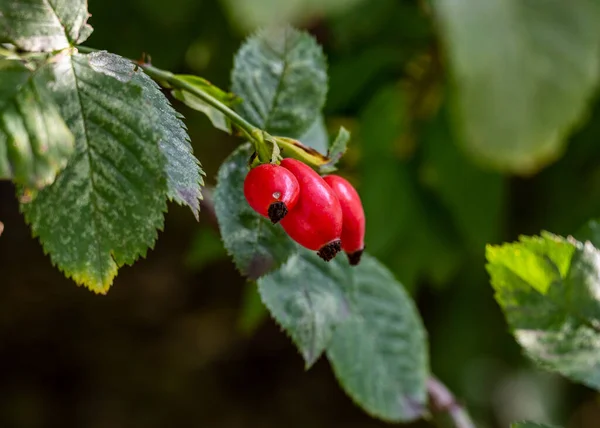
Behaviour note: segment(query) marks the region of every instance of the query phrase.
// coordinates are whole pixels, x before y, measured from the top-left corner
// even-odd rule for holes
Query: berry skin
[[[343,217],[343,224],[341,238],[341,244],[342,248],[346,253],[351,265],[357,265],[360,261],[361,256],[364,250],[365,223],[366,223],[364,211],[359,195],[353,186],[345,179],[336,175],[329,175],[322,178],[329,185],[337,197],[341,206]]]
[[[273,224],[277,223],[286,216],[291,209],[297,204],[299,196],[299,183],[295,176],[285,168],[271,164],[262,164],[250,170],[245,179],[244,184],[244,194],[250,206],[259,214],[270,219]]]
[[[342,231],[342,210],[339,202],[333,191],[325,181],[315,171],[305,164],[295,159],[287,158],[281,162],[281,166],[289,170],[298,180],[300,187],[300,196],[297,204],[281,222],[282,227],[294,241],[311,250],[318,251],[318,255],[326,261],[332,260],[341,249],[340,239]]]

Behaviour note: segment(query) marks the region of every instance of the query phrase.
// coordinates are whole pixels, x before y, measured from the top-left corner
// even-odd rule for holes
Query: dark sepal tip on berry
[[[327,262],[331,261],[341,250],[341,240],[335,240],[321,247],[317,253],[317,255]]]
[[[288,214],[288,210],[286,204],[280,201],[270,203],[268,210],[268,216],[272,223],[275,224],[281,220]]]
[[[352,253],[347,253],[347,255],[350,265],[355,266],[359,264],[363,253],[365,249],[361,249],[356,251]]]

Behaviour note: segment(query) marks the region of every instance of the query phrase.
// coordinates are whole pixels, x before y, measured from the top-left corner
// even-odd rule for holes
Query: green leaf
[[[103,51],[90,54],[88,58],[91,67],[95,70],[113,77],[126,83],[130,81],[142,88],[142,97],[152,106],[146,113],[153,116],[156,130],[160,137],[159,146],[166,159],[165,172],[167,177],[168,197],[181,205],[187,205],[198,220],[200,211],[199,200],[202,199],[201,188],[204,183],[202,175],[204,174],[198,160],[193,154],[193,150],[181,114],[175,111],[156,83],[143,72],[133,73],[124,71],[132,68],[129,60]]]
[[[21,49],[28,51],[41,51],[45,52],[63,49],[71,45],[80,44],[88,38],[94,29],[86,23],[90,15],[87,9],[87,0],[0,0],[0,41],[9,41]]]
[[[495,297],[502,308],[515,337],[529,357],[542,367],[558,372],[571,379],[600,390],[600,252],[589,242],[584,244],[571,238],[567,239],[544,232],[541,237],[521,237],[519,242],[497,246],[488,246],[486,253],[488,263],[487,268],[496,293]]]
[[[527,421],[522,421],[520,422],[516,422],[511,424],[511,428],[561,428],[555,425],[550,425],[533,422]]]
[[[244,118],[256,126],[274,135],[296,138],[305,133],[317,118],[325,102],[327,91],[327,69],[326,60],[321,48],[309,34],[287,27],[260,32],[249,39],[236,54],[232,76],[232,91],[244,100],[236,109]]]
[[[50,82],[44,80],[24,66],[21,62],[10,60],[0,60],[0,179],[12,179],[15,183],[28,188],[41,188],[52,183],[58,172],[64,168],[74,148],[74,138],[61,117],[53,100],[46,87]]]
[[[307,369],[311,366],[325,350],[341,385],[352,399],[370,414],[388,421],[409,421],[418,418],[425,409],[428,363],[426,335],[413,302],[402,287],[384,267],[371,256],[365,255],[359,266],[351,267],[345,257],[338,257],[326,264],[312,252],[302,249],[277,270],[257,280],[261,297],[275,319],[288,333],[305,359]]]
[[[348,284],[352,282],[351,274],[348,263],[344,262],[345,258],[336,258],[334,262],[326,263],[311,251],[301,249],[299,253],[292,255],[282,267],[258,280],[259,291],[263,301],[276,321],[286,330],[302,354],[307,369],[316,362],[331,341],[335,327],[349,315],[349,303],[344,293],[343,284]]]
[[[279,224],[274,225],[267,219],[259,215],[248,205],[243,192],[243,183],[248,171],[248,162],[253,151],[248,143],[241,146],[230,155],[219,169],[214,197],[215,210],[221,234],[225,247],[240,271],[251,279],[255,279],[285,262],[291,254],[295,252],[297,247],[288,237]]]
[[[498,168],[518,173],[532,173],[561,155],[565,144],[565,137],[582,117],[598,79],[600,39],[600,4],[593,0],[581,0],[574,2],[550,1],[542,7],[534,3],[517,0],[460,0],[435,0],[433,4],[440,22],[447,48],[457,90],[457,113],[458,125],[464,132],[466,150],[475,157]]]
[[[405,422],[417,419],[423,414],[426,404],[426,383],[429,373],[427,342],[426,333],[414,304],[408,294],[387,269],[372,257],[365,254],[359,266],[351,269],[352,282],[340,284],[350,304],[350,316],[336,328],[332,341],[327,350],[327,354],[339,382],[354,401],[373,416],[392,422]]]
[[[328,154],[329,159],[330,157],[330,162],[320,168],[320,173],[326,173],[335,171],[336,169],[335,165],[337,164],[347,150],[347,145],[350,140],[351,136],[350,132],[343,127],[341,127],[336,138],[329,149]]]
[[[310,147],[325,155],[327,153],[329,145],[329,138],[325,124],[325,117],[320,113],[304,134],[298,137],[298,140],[305,145]]]
[[[175,98],[184,103],[189,107],[205,114],[216,128],[231,134],[231,124],[229,120],[225,115],[196,96],[186,90],[178,89],[173,89],[172,94]],[[175,75],[178,79],[209,94],[227,106],[231,107],[242,101],[236,95],[223,91],[206,80],[197,76],[189,75]]]
[[[166,209],[167,187],[165,176],[165,160],[158,143],[162,137],[152,101],[143,95],[158,89],[140,86],[145,80],[134,76],[142,71],[129,62],[116,60],[116,56],[75,55],[57,59],[52,70],[57,79],[51,89],[62,114],[75,137],[76,150],[67,167],[52,185],[42,190],[33,202],[23,204],[22,209],[34,235],[38,237],[54,263],[70,278],[97,293],[106,293],[121,266],[132,263],[140,256],[145,256],[148,248],[153,246],[157,236],[157,229],[162,229]]]

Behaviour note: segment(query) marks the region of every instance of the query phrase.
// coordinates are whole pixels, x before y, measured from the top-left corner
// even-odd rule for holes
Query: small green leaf
[[[313,252],[304,249],[291,256],[281,268],[259,279],[258,286],[263,301],[275,319],[288,333],[302,354],[307,369],[315,363],[330,343],[335,327],[349,315],[349,302],[344,294],[343,285],[352,282],[350,269],[347,262],[341,257],[327,264]]]
[[[582,0],[574,2],[550,1],[542,7],[534,3],[518,0],[437,0],[432,3],[439,19],[446,43],[457,89],[457,112],[458,125],[464,132],[466,151],[486,163],[505,170],[518,173],[532,173],[557,158],[564,149],[566,136],[582,117],[598,80],[600,60],[598,53],[600,49],[600,4],[592,0]]]
[[[259,215],[248,205],[243,192],[243,183],[248,171],[248,162],[253,151],[248,143],[241,146],[229,156],[219,169],[214,197],[215,210],[219,224],[220,232],[225,246],[241,273],[252,279],[259,277],[283,263],[295,252],[297,247],[288,237],[280,225],[272,225],[269,220]]]
[[[175,111],[156,83],[143,72],[130,73],[123,70],[131,70],[131,64],[129,60],[104,51],[91,53],[88,57],[90,65],[95,71],[106,74],[124,82],[132,82],[142,88],[142,96],[151,106],[146,113],[153,116],[156,130],[160,136],[159,146],[166,159],[165,172],[166,172],[169,198],[179,204],[188,206],[198,220],[200,208],[198,201],[202,199],[201,187],[204,183],[202,175],[204,174],[198,159],[194,157],[192,147],[181,114]]]
[[[527,421],[523,421],[519,422],[516,422],[511,424],[511,428],[561,428],[558,426],[554,425],[550,425],[539,423]]]
[[[316,150],[322,154],[327,154],[329,143],[329,138],[325,124],[324,116],[321,113],[315,120],[305,133],[297,138],[303,144]]]
[[[336,138],[329,149],[328,156],[331,160],[328,164],[321,167],[320,170],[321,173],[326,173],[331,172],[336,170],[335,166],[343,156],[347,149],[347,145],[350,140],[351,136],[350,132],[343,127],[341,127]]]
[[[175,98],[184,103],[189,107],[205,114],[216,128],[231,134],[231,124],[229,120],[225,115],[196,96],[186,90],[180,89],[173,89],[172,94]],[[197,76],[189,75],[176,75],[175,77],[192,86],[196,87],[200,90],[209,94],[225,105],[231,107],[242,101],[236,95],[223,91],[206,80]]]
[[[71,45],[82,43],[89,37],[93,30],[87,23],[89,15],[87,8],[87,0],[0,0],[0,41],[9,41],[21,49],[28,51],[41,51],[45,52],[63,49]]]
[[[325,102],[327,90],[327,69],[326,60],[321,48],[309,34],[287,27],[261,31],[249,39],[240,49],[236,55],[232,75],[232,91],[244,100],[237,107],[237,111],[247,120],[256,126],[274,135],[296,138],[305,133],[317,118]]]
[[[157,229],[162,229],[166,209],[167,187],[165,176],[165,160],[158,141],[163,137],[156,122],[155,107],[144,94],[157,88],[138,86],[143,80],[136,79],[134,65],[126,61],[119,61],[113,56],[96,57],[92,55],[75,54],[57,59],[50,71],[57,76],[51,90],[64,118],[75,137],[76,149],[66,168],[52,185],[44,188],[33,202],[22,204],[22,209],[34,235],[38,237],[54,263],[70,278],[97,293],[106,293],[121,266],[132,263],[140,256],[145,256],[148,248],[153,246],[157,236]]]
[[[24,66],[21,62],[12,60],[0,60],[0,179],[12,179],[15,183],[28,188],[41,188],[52,183],[58,172],[64,168],[74,148],[74,138],[61,117],[57,107],[46,88],[50,82],[44,80]]]
[[[516,339],[530,358],[542,367],[563,374],[571,379],[600,390],[600,252],[589,242],[584,244],[573,239],[566,239],[544,232],[541,237],[521,237],[519,242],[497,246],[488,246],[486,253],[488,262],[487,267],[496,295],[496,299],[502,308]]]
[[[328,357],[338,380],[350,397],[371,415],[392,422],[406,422],[420,418],[426,407],[426,385],[429,369],[426,333],[414,303],[403,288],[386,268],[370,255],[363,255],[361,262],[357,267],[349,267],[352,281],[339,284],[350,305],[350,315],[336,328],[327,352]]]

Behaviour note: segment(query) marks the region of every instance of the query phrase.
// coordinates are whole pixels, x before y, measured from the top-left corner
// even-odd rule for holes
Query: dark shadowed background
[[[600,108],[596,108],[587,124],[572,137],[566,156],[534,177],[515,179],[481,169],[460,151],[448,124],[445,99],[447,72],[435,28],[424,2],[393,0],[352,0],[324,15],[303,7],[301,24],[315,35],[329,57],[330,91],[325,113],[332,135],[341,123],[354,133],[341,171],[358,185],[367,213],[367,245],[414,294],[429,332],[432,369],[469,408],[479,427],[507,427],[510,421],[526,418],[584,428],[600,427],[600,406],[594,392],[533,368],[521,355],[496,304],[484,267],[484,246],[544,230],[566,235],[600,212]],[[6,227],[0,239],[0,427],[121,428],[183,426],[220,428],[297,427],[382,427],[386,425],[368,417],[339,388],[325,359],[307,373],[293,345],[272,321],[263,319],[252,288],[237,272],[221,246],[216,225],[205,208],[198,224],[189,211],[172,204],[154,250],[132,267],[123,268],[107,296],[96,296],[66,279],[52,265],[22,220],[12,184],[0,181],[0,219]],[[155,66],[173,71],[201,75],[222,88],[228,88],[233,55],[253,25],[246,13],[231,13],[241,0],[89,0],[95,32],[85,44],[136,59],[149,52]],[[240,141],[213,129],[205,116],[174,103],[185,115],[195,151],[202,163],[211,187],[220,163]],[[274,3],[264,0],[263,14]]]

